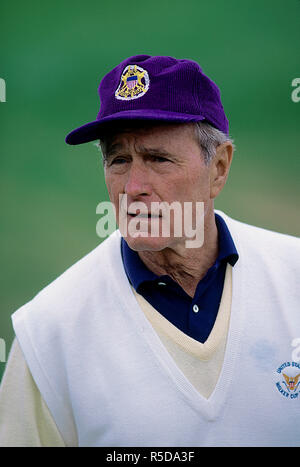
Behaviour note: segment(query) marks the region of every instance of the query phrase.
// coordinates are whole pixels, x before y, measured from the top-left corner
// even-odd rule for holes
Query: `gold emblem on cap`
[[[115,93],[115,98],[123,100],[129,100],[136,99],[141,97],[148,91],[150,82],[148,72],[142,68],[136,65],[128,65],[124,70],[122,74],[119,86]]]

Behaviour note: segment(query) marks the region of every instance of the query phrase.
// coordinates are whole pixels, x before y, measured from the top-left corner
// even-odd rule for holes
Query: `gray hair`
[[[216,153],[216,150],[219,145],[228,141],[234,146],[233,140],[227,135],[221,131],[217,129],[207,122],[201,121],[194,123],[195,129],[195,136],[200,148],[203,155],[205,164],[209,165]],[[105,138],[104,138],[95,144],[101,152],[103,157],[103,161],[105,161],[106,150],[107,144]]]
[[[196,122],[195,127],[196,138],[204,157],[205,164],[209,165],[216,153],[216,150],[219,145],[228,141],[232,143],[234,148],[233,140],[227,135],[206,122],[198,121],[200,122]]]

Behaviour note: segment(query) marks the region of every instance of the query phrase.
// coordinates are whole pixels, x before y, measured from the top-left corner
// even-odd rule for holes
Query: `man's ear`
[[[220,192],[223,188],[226,182],[230,168],[233,156],[233,145],[229,140],[217,146],[216,153],[212,160],[210,164],[210,195],[211,199],[215,198]]]

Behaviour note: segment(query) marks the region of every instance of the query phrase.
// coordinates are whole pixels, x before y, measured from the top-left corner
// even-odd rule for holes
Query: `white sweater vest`
[[[300,446],[300,365],[292,356],[292,341],[300,336],[299,242],[296,238],[259,229],[233,220],[219,212],[226,221],[240,256],[232,272],[232,309],[223,366],[216,387],[208,399],[200,395],[179,369],[140,308],[128,281],[123,267],[120,249],[120,232],[116,232],[42,291],[13,315],[14,329],[28,365],[39,389],[67,445],[96,446]]]

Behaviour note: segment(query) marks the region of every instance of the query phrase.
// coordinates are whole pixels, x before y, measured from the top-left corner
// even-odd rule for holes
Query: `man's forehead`
[[[112,156],[128,154],[134,153],[142,156],[146,155],[171,157],[175,160],[179,157],[183,157],[186,152],[201,152],[196,135],[195,124],[190,124],[162,125],[149,126],[141,128],[124,128],[123,131],[118,131],[110,135],[110,138],[103,141],[104,145],[102,148],[106,159]]]
[[[148,137],[159,140],[168,138],[172,134],[176,133],[176,137],[189,135],[191,137],[194,133],[194,123],[153,123],[143,122],[145,123],[121,125],[114,128],[110,128],[101,139],[110,146],[112,145],[117,148],[125,144],[129,139],[134,140],[140,139],[144,137]]]

